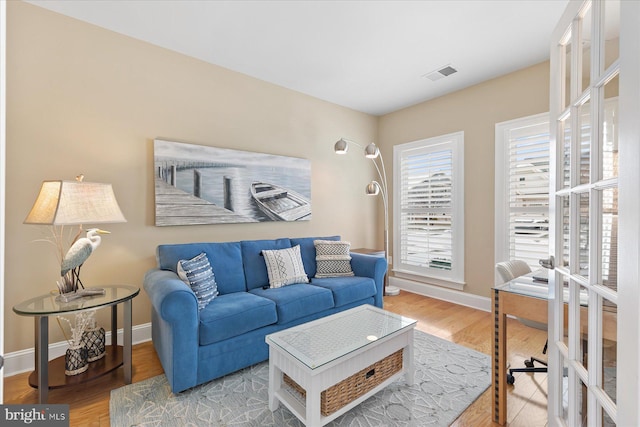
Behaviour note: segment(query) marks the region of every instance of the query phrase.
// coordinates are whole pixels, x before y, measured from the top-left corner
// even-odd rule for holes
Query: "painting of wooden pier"
[[[299,221],[311,219],[310,162],[305,159],[219,148],[165,140],[154,139],[155,225],[161,226],[233,223],[273,221]]]

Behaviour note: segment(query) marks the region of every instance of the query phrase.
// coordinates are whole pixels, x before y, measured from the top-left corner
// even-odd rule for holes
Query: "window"
[[[532,269],[539,268],[538,259],[548,258],[549,225],[549,119],[547,113],[496,124],[496,150],[495,229],[496,233],[495,262],[517,259],[526,261]]]
[[[461,288],[464,282],[464,215],[463,148],[464,132],[446,135],[394,146],[394,220],[396,225],[394,229],[394,271],[399,278],[406,274],[412,278],[429,278],[430,283]]]

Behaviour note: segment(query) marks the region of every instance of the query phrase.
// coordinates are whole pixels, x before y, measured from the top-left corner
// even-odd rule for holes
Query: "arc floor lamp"
[[[334,150],[336,154],[347,154],[350,143],[364,149],[364,156],[373,162],[378,175],[379,181],[373,180],[366,186],[365,190],[367,195],[373,195],[371,196],[381,195],[384,208],[384,256],[389,266],[389,243],[388,239],[389,219],[389,209],[388,190],[386,172],[383,159],[378,148],[373,142],[364,147],[356,142],[342,138],[334,144]],[[397,295],[399,292],[399,288],[394,286],[389,286],[389,276],[388,271],[385,277],[385,295]]]

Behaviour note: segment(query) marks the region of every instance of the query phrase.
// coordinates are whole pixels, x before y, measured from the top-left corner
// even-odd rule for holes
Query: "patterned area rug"
[[[490,386],[490,356],[415,330],[415,383],[410,388],[401,378],[356,407],[327,425],[360,427],[371,426],[448,426]],[[249,426],[300,427],[304,425],[282,404],[273,414],[268,408],[268,361],[262,363],[188,390],[177,395],[171,393],[166,377],[162,375],[111,391],[110,408],[111,427],[138,426],[165,426],[169,427],[186,426]]]

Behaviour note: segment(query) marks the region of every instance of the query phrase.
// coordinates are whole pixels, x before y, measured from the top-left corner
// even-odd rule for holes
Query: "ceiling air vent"
[[[440,79],[448,76],[457,72],[457,70],[451,66],[447,65],[435,71],[428,73],[423,76],[431,80],[432,81],[436,81]]]

